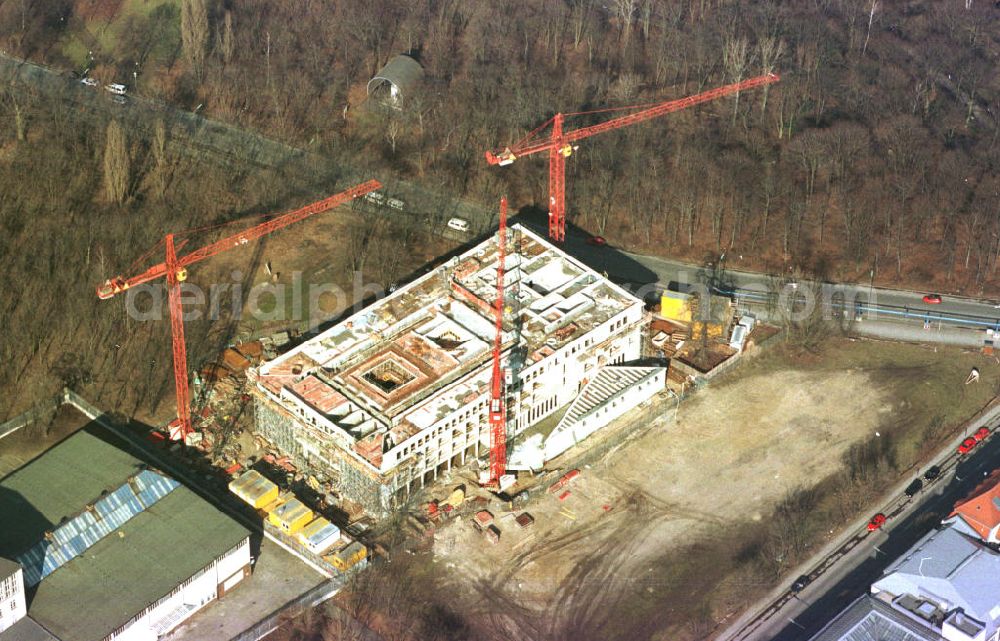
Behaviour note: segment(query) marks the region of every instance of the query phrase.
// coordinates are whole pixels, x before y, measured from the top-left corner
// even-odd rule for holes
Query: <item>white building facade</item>
[[[20,565],[12,561],[0,558],[0,632],[4,631],[26,616],[26,604],[23,575]]]
[[[227,593],[250,575],[251,557],[248,537],[239,544],[142,611],[105,638],[105,641],[154,641],[176,627],[196,612]]]

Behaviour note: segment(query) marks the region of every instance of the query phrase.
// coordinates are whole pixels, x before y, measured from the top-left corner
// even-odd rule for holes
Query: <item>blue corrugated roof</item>
[[[91,507],[60,524],[17,559],[22,565],[26,585],[31,586],[38,584],[43,578],[82,553],[135,516],[154,504],[179,486],[178,482],[152,470],[142,470],[120,486],[97,499]]]

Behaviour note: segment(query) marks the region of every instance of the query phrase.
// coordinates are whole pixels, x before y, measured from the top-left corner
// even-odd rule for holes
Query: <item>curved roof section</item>
[[[400,92],[410,88],[422,79],[424,72],[423,67],[412,57],[400,54],[390,59],[382,69],[377,72],[367,85],[367,91],[369,95],[382,83],[388,83],[392,85]]]

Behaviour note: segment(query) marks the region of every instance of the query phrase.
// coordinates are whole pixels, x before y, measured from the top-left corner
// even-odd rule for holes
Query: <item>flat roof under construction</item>
[[[494,310],[498,256],[497,237],[493,237],[281,356],[264,364],[255,372],[259,383],[289,408],[302,407],[330,419],[356,442],[391,428],[397,443],[433,423],[436,419],[485,391],[489,379],[470,379],[467,374],[488,371],[495,331]],[[503,347],[506,359],[514,347],[527,366],[539,361],[641,301],[529,230],[515,224],[508,232],[505,272]],[[447,399],[437,393],[448,388]]]

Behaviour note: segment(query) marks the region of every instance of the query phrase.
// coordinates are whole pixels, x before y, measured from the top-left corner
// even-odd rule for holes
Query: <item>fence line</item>
[[[37,403],[30,409],[1,424],[0,425],[0,439],[5,437],[30,424],[47,418],[51,419],[64,401],[62,395],[54,397],[47,401],[42,401]]]
[[[343,587],[344,581],[340,576],[322,583],[278,608],[263,619],[246,630],[231,638],[230,641],[258,641],[275,631],[290,617],[301,614],[311,608],[315,607],[331,598]]]

